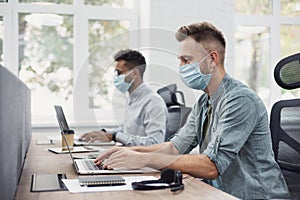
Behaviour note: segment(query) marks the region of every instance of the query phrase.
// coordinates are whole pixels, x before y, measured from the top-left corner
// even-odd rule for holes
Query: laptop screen
[[[62,139],[65,141],[68,151],[73,162],[74,162],[74,159],[72,155],[71,151],[69,147],[69,145],[65,136],[65,134],[63,134],[63,131],[69,131],[69,128],[61,106],[54,105],[56,106],[53,107],[55,107],[57,119],[61,130]]]
[[[55,107],[57,119],[61,130],[62,132],[65,131],[69,131],[69,128],[64,114],[61,106],[54,105],[56,106],[53,107]]]

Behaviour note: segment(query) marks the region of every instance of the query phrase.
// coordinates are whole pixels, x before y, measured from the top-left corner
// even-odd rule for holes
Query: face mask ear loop
[[[124,79],[125,82],[125,78],[135,69],[130,70],[125,76]],[[131,85],[135,80],[134,78],[129,84]]]
[[[197,70],[201,73],[199,74],[207,75],[209,74],[204,74],[202,73],[200,68],[201,64],[211,53],[212,52],[209,53],[198,62],[199,63],[198,68]],[[208,73],[211,74],[213,73]],[[211,70],[211,72],[212,72],[212,71]]]

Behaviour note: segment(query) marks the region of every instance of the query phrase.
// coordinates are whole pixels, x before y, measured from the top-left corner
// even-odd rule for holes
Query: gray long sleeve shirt
[[[111,132],[116,135],[116,140],[127,146],[143,145],[143,146],[155,144],[163,142],[165,137],[167,118],[167,110],[166,105],[164,101],[159,95],[144,84],[142,84],[132,92],[129,97],[126,104],[124,117],[123,124],[117,129],[109,130],[107,131]]]
[[[207,94],[203,94],[195,105],[186,124],[175,136],[171,141],[180,153],[188,153],[199,144],[201,150],[202,131],[208,104],[212,105],[212,110],[211,121],[209,127],[209,133],[211,137],[207,147],[202,153],[208,156],[215,164],[219,173],[218,179],[214,180],[219,188],[233,195],[243,199],[260,199],[283,198],[289,198],[289,193],[286,184],[279,167],[274,159],[268,122],[268,115],[265,107],[263,103],[257,95],[247,87],[238,81],[234,80],[230,76],[226,74],[217,90],[209,99]]]

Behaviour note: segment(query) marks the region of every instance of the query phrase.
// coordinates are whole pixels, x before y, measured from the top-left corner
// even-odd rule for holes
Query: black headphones
[[[184,186],[182,182],[182,173],[179,171],[175,171],[171,169],[166,169],[161,172],[161,176],[160,179],[156,180],[152,180],[137,182],[133,182],[132,184],[132,188],[135,190],[151,190],[160,189],[171,188],[171,192],[175,192],[179,190],[183,190],[184,188]]]

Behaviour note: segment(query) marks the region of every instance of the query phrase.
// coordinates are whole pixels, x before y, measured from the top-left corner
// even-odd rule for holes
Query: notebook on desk
[[[96,152],[100,152],[98,151],[102,152],[106,150],[104,149],[98,149],[100,148],[95,149],[88,147],[83,146],[81,147],[73,147],[71,151],[73,152],[71,153],[83,153]],[[54,147],[52,148],[48,148],[48,151],[50,151],[57,154],[65,154],[69,153],[67,149],[60,147]]]

